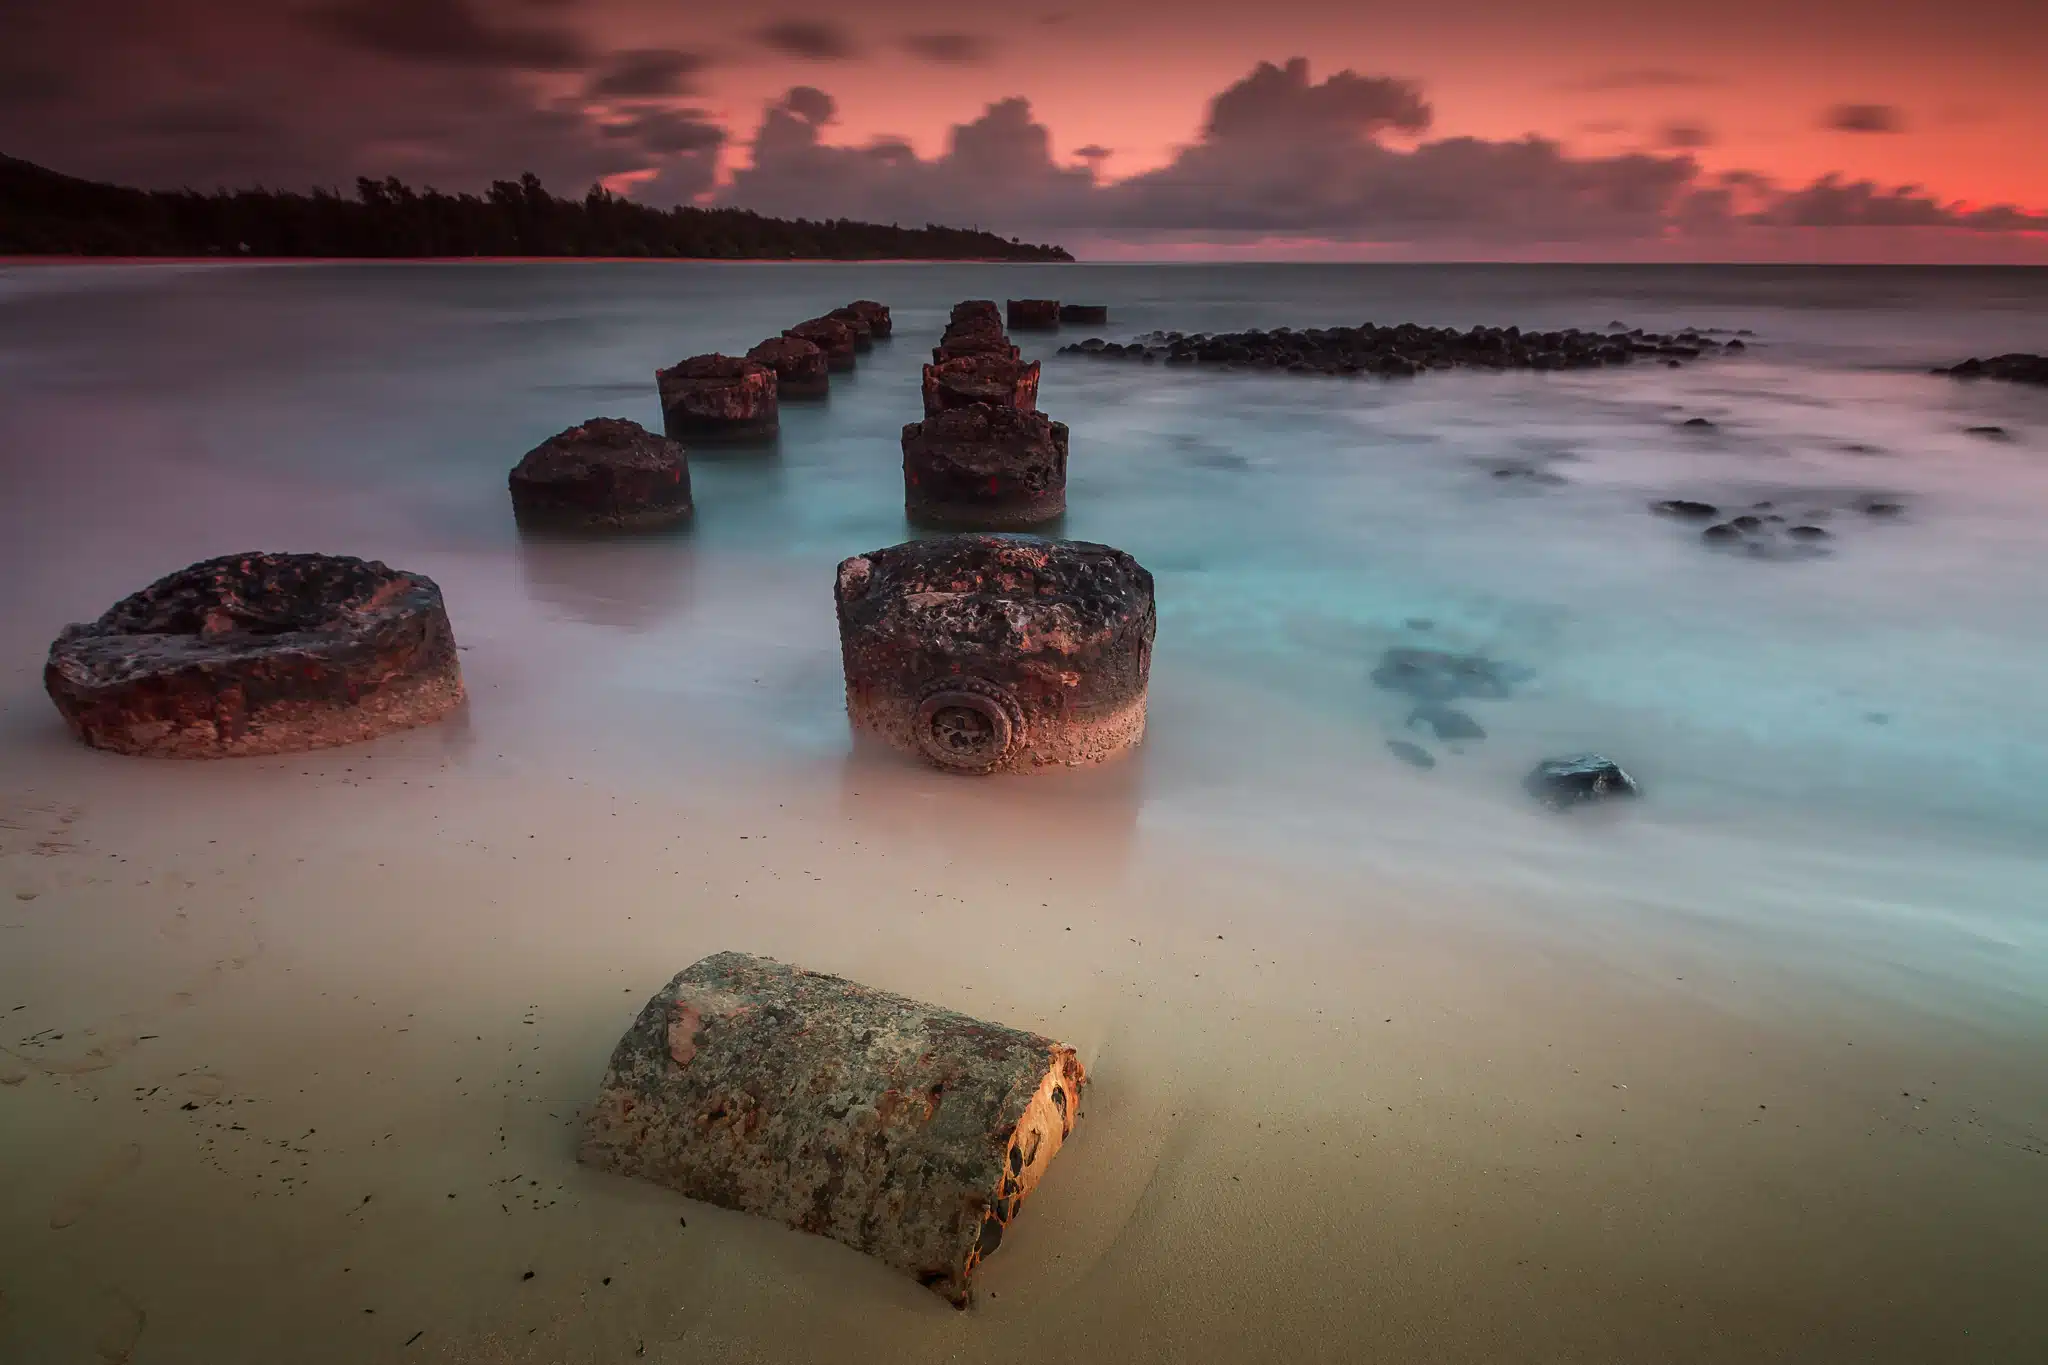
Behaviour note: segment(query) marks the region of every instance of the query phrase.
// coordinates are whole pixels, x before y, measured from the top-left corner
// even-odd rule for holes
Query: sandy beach
[[[2043,1339],[2048,1105],[2035,1037],[1910,1012],[1682,948],[1631,962],[1573,952],[1478,905],[1448,916],[1416,887],[1337,885],[1132,834],[1110,783],[1031,800],[858,757],[802,795],[728,790],[701,804],[476,757],[458,729],[308,757],[191,768],[15,745],[4,814],[5,1189],[0,1334],[8,1359],[178,1361],[1020,1360],[1062,1351],[1139,1360],[2019,1360]],[[1094,1079],[1075,1138],[982,1281],[983,1301],[965,1315],[845,1248],[575,1166],[574,1129],[616,1035],[674,969],[735,944],[1053,1034],[1078,1045]]]

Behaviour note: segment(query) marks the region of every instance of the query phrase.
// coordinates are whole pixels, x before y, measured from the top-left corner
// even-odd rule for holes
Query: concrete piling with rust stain
[[[1024,772],[1101,763],[1123,754],[1142,741],[1156,614],[1152,576],[1125,552],[1094,543],[984,534],[961,534],[910,542],[850,558],[839,565],[835,589],[849,717],[853,727],[947,770],[969,773]]]
[[[837,977],[728,951],[695,962],[652,998],[616,1047],[587,1120],[578,1158],[588,1165],[654,1181],[692,1198],[774,1219],[842,1242],[907,1273],[961,1309],[972,1301],[971,1281],[1073,1130],[1085,1077],[1074,1049],[1037,1034],[983,1021]]]

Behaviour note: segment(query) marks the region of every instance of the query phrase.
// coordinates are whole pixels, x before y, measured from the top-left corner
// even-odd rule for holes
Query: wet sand
[[[1140,822],[1130,779],[965,782],[860,755],[772,785],[734,781],[684,793],[481,751],[461,722],[351,750],[213,765],[139,763],[77,750],[49,726],[8,733],[0,854],[0,1359],[29,1362],[699,1361],[1320,1360],[2018,1361],[2048,1342],[2048,1091],[2039,1021],[1937,1012],[1740,958],[1679,930],[1626,950],[1570,946],[1509,904],[1447,903],[1442,886],[1345,880],[1274,857],[1235,859]],[[575,1127],[619,1031],[674,970],[724,947],[761,952],[1058,1036],[1080,1047],[1093,1082],[1074,1138],[986,1271],[967,1314],[845,1248],[575,1165]]]

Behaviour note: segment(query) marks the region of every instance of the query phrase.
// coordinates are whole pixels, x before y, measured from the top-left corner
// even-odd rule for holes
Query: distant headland
[[[1075,259],[1060,246],[1027,244],[989,232],[932,225],[914,228],[841,220],[778,219],[735,208],[651,208],[594,186],[580,199],[557,198],[531,173],[494,184],[485,196],[415,189],[396,179],[358,179],[353,199],[335,191],[147,191],[71,177],[19,159],[0,155],[0,255],[222,258],[650,258],[654,259],[1069,262]]]

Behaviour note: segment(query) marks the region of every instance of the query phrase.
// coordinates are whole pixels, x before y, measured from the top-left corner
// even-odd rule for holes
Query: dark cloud
[[[1825,111],[1822,118],[1822,126],[1837,131],[1878,134],[1898,133],[1904,130],[1904,120],[1900,110],[1891,105],[1862,103],[1858,104],[1838,104]]]
[[[710,64],[702,53],[672,49],[635,49],[611,53],[587,80],[586,93],[593,98],[643,98],[696,93],[696,76]]]
[[[988,61],[994,52],[994,42],[981,36],[955,32],[943,32],[907,36],[901,40],[903,48],[913,55],[931,62],[950,64],[978,64]]]
[[[1433,114],[1414,83],[1383,77],[1362,77],[1346,69],[1317,84],[1310,83],[1308,60],[1294,57],[1282,68],[1263,61],[1248,75],[1212,99],[1204,136],[1208,141],[1335,136],[1368,137],[1389,129],[1412,133],[1427,130]]]
[[[651,108],[637,111],[627,118],[602,125],[606,137],[630,139],[645,150],[658,154],[715,152],[724,145],[727,133],[702,109]]]
[[[859,56],[859,47],[849,32],[839,25],[827,21],[787,20],[760,29],[755,36],[763,44],[786,55],[808,60],[825,61],[847,60]]]
[[[2048,213],[2029,213],[2008,204],[1978,208],[1940,201],[1913,185],[1888,189],[1867,180],[1850,181],[1830,174],[1803,188],[1777,196],[1774,202],[1750,215],[1749,222],[1768,226],[1822,228],[1949,228],[1983,232],[2048,231]]]
[[[805,87],[770,105],[754,140],[752,164],[739,168],[719,199],[777,214],[979,224],[1007,233],[1089,233],[1126,242],[1307,239],[1434,250],[1521,250],[1541,243],[1612,248],[1693,240],[1712,243],[1758,230],[1893,226],[1996,232],[2040,229],[2044,219],[2007,206],[1976,210],[1945,204],[1911,188],[1892,190],[1831,177],[1791,190],[1746,171],[1707,175],[1688,151],[1712,141],[1705,126],[1683,121],[1660,130],[1669,152],[1577,156],[1552,139],[1425,138],[1431,108],[1413,83],[1345,71],[1314,82],[1304,61],[1260,65],[1213,99],[1200,136],[1161,167],[1106,185],[1097,174],[1108,149],[1083,146],[1070,167],[1052,162],[1049,133],[1022,98],[996,100],[975,121],[955,127],[942,154],[924,159],[898,137],[839,147],[823,141],[833,105],[822,93]]]
[[[1702,124],[1685,122],[1674,122],[1665,125],[1660,131],[1658,140],[1661,147],[1671,150],[1695,150],[1713,145],[1716,139],[1711,130]]]
[[[578,69],[589,59],[582,39],[568,28],[487,25],[469,0],[335,0],[313,12],[314,21],[361,50],[389,57],[431,63],[548,71]]]
[[[822,90],[809,86],[797,86],[790,89],[779,103],[780,109],[814,127],[821,127],[835,118],[837,107],[831,96]]]
[[[1078,158],[1091,163],[1100,163],[1105,161],[1113,155],[1112,149],[1093,144],[1089,144],[1076,149],[1074,155]]]
[[[1661,89],[1696,88],[1722,84],[1719,78],[1702,73],[1672,68],[1643,67],[1614,70],[1595,74],[1567,83],[1564,88],[1572,91],[1593,93]]]
[[[8,27],[4,60],[69,78],[34,106],[0,103],[0,148],[68,173],[154,188],[349,186],[357,176],[395,176],[449,190],[477,190],[530,169],[555,189],[569,193],[614,174],[685,172],[704,188],[717,151],[659,149],[703,141],[675,124],[648,123],[637,137],[618,137],[581,100],[546,97],[520,66],[454,55],[446,43],[412,43],[408,61],[352,41],[337,43],[334,28],[276,0],[159,0],[140,8],[130,0],[66,0],[33,7],[25,22]]]

